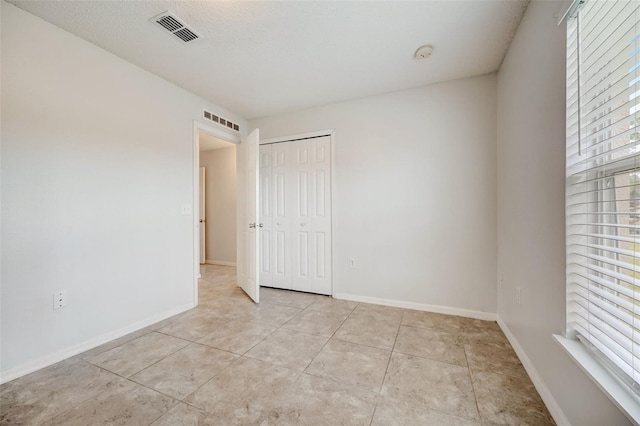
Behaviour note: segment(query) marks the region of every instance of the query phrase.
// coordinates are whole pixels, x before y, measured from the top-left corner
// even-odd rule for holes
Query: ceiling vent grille
[[[150,19],[152,21],[171,33],[182,41],[186,43],[199,39],[200,37],[193,29],[188,27],[183,21],[170,11],[166,11]]]
[[[239,125],[228,120],[224,118],[205,109],[203,112],[203,117],[207,120],[232,130],[236,132],[240,131]]]

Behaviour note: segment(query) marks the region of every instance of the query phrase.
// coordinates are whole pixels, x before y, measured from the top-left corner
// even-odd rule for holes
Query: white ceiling
[[[215,149],[226,148],[230,148],[234,146],[234,144],[223,140],[214,136],[201,132],[198,134],[199,146],[199,151],[207,151]]]
[[[355,2],[342,1],[247,2],[243,1],[59,1],[10,0],[10,2],[139,66],[181,86],[248,119],[379,94],[428,84],[489,73],[498,69],[525,10],[528,0],[408,1]],[[167,10],[173,11],[204,38],[186,45],[148,19]],[[432,58],[420,61],[412,60],[415,49],[424,44],[434,45]]]

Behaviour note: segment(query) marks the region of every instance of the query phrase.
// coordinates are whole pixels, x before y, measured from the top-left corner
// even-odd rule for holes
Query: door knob
[[[255,228],[256,228],[256,223],[250,223],[249,226],[250,229]]]
[[[257,226],[260,228],[263,228],[264,224],[263,226],[263,223],[259,223]]]
[[[307,224],[303,222],[299,224],[301,225],[299,226],[305,227],[306,225]]]

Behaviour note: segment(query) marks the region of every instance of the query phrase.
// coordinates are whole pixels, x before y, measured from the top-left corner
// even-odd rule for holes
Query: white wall
[[[334,245],[334,293],[363,296],[489,312],[496,311],[496,80],[495,74],[461,80],[251,121],[250,127],[259,127],[262,139],[335,128],[335,184],[333,225]],[[356,268],[349,268],[349,258],[356,258]]]
[[[206,194],[206,261],[236,263],[236,150],[235,146],[200,152],[200,165],[206,168],[205,176]]]
[[[498,75],[498,273],[504,280],[498,284],[498,314],[513,334],[571,424],[582,425],[604,425],[627,424],[627,420],[581,371],[551,338],[552,333],[563,333],[565,328],[565,219],[564,215],[565,119],[565,28],[557,25],[554,15],[559,9],[559,2],[531,1]],[[522,288],[522,305],[517,305],[515,296],[516,288]],[[554,404],[547,398],[550,409]]]
[[[1,368],[3,379],[68,354],[92,339],[158,317],[193,304],[193,217],[179,214],[181,205],[193,203],[193,120],[201,117],[203,105],[245,126],[244,120],[108,53],[9,4],[2,1],[2,218],[2,267]],[[53,311],[52,295],[55,290],[68,290],[68,307]]]

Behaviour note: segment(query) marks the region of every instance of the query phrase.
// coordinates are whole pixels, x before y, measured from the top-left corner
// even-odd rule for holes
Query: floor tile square
[[[147,388],[124,379],[120,379],[121,383],[109,391],[103,392],[44,424],[48,426],[125,425],[137,426],[150,424],[171,409],[178,401]]]
[[[384,403],[395,405],[410,405],[415,410],[423,410],[430,409],[444,412],[456,416],[474,420],[479,420],[475,397],[468,368],[414,356],[394,352],[392,356],[381,393],[381,398]]]
[[[306,308],[307,311],[311,311],[322,312],[328,314],[334,314],[340,316],[349,316],[358,304],[357,302],[335,299],[331,297],[328,296],[317,298],[317,300]]]
[[[407,402],[398,401],[388,402],[382,400],[377,406],[371,426],[387,426],[391,425],[414,426],[421,426],[425,425],[432,426],[482,426],[480,421],[460,417]]]
[[[325,297],[323,296],[315,295],[307,293],[263,287],[260,288],[261,303],[275,304],[292,307],[300,309],[305,309],[319,298]]]
[[[399,325],[403,317],[403,315],[406,310],[399,308],[371,304],[361,303],[356,307],[351,316],[365,319],[384,321],[395,324],[397,326]]]
[[[130,379],[165,394],[181,400],[191,393],[237,359],[238,356],[212,347],[196,344],[191,344],[132,376]]]
[[[552,418],[528,377],[516,377],[484,371],[472,370],[472,378],[480,414],[483,422],[494,425],[551,425],[555,424]]]
[[[479,343],[465,344],[466,357],[470,369],[494,372],[501,374],[505,374],[520,377],[527,376],[526,372],[515,352],[511,347],[501,347],[489,344]]]
[[[512,348],[508,340],[501,330],[496,326],[489,326],[485,325],[481,326],[473,325],[466,325],[461,328],[461,334],[465,341],[470,344],[479,343],[487,345],[491,345],[500,348]]]
[[[402,320],[402,325],[424,328],[445,332],[452,334],[456,334],[462,332],[462,323],[460,317],[429,312],[410,310],[406,310]]]
[[[434,360],[462,366],[467,366],[463,342],[460,335],[452,334],[431,329],[413,327],[405,326],[401,326],[395,344],[394,351],[410,355],[418,356]]]
[[[249,358],[243,357],[230,366],[186,398],[186,402],[215,415],[237,424],[257,424],[264,414],[276,407],[283,395],[287,394],[299,374],[289,369]]]
[[[204,337],[217,327],[221,326],[225,320],[216,316],[208,309],[197,308],[190,311],[185,315],[175,320],[164,327],[157,330],[158,332],[191,341],[196,341]]]
[[[398,330],[398,324],[384,319],[374,319],[352,315],[345,320],[333,337],[341,340],[392,351]]]
[[[301,309],[288,306],[264,303],[260,303],[253,310],[249,311],[247,317],[253,321],[271,325],[275,327],[279,327],[301,312]]]
[[[281,329],[276,331],[246,353],[245,356],[288,368],[302,372],[309,364],[328,341],[328,338],[306,334],[290,330]]]
[[[360,426],[368,426],[371,421],[377,397],[377,392],[356,386],[349,385],[328,379],[302,374],[291,388],[288,394],[283,395],[279,402],[260,419],[260,426],[272,425],[277,426],[298,425],[321,426],[347,425]]]
[[[134,332],[133,332],[119,338],[110,341],[104,344],[89,350],[79,355],[83,359],[88,359],[103,353],[109,350],[136,339],[145,335],[149,333],[153,330],[148,327]]]
[[[241,355],[246,352],[276,330],[274,326],[251,321],[246,319],[229,320],[222,324],[209,334],[198,341],[198,343],[214,347],[226,351]]]
[[[342,324],[348,314],[338,314],[319,311],[313,311],[304,310],[283,325],[282,328],[325,337],[331,337]]]
[[[231,426],[235,424],[219,417],[209,414],[194,407],[183,403],[180,403],[153,423],[150,426]]]
[[[157,362],[176,351],[188,345],[190,342],[156,332],[152,332],[87,360],[90,362],[124,377],[128,377]]]
[[[307,368],[306,373],[339,381],[344,383],[366,387],[374,390],[379,391],[383,381],[391,353],[384,350],[342,341],[332,338]]]
[[[22,425],[39,424],[60,414],[78,404],[116,386],[122,380],[119,376],[99,368],[78,358],[74,357],[4,384],[0,386],[0,425],[24,424]]]

